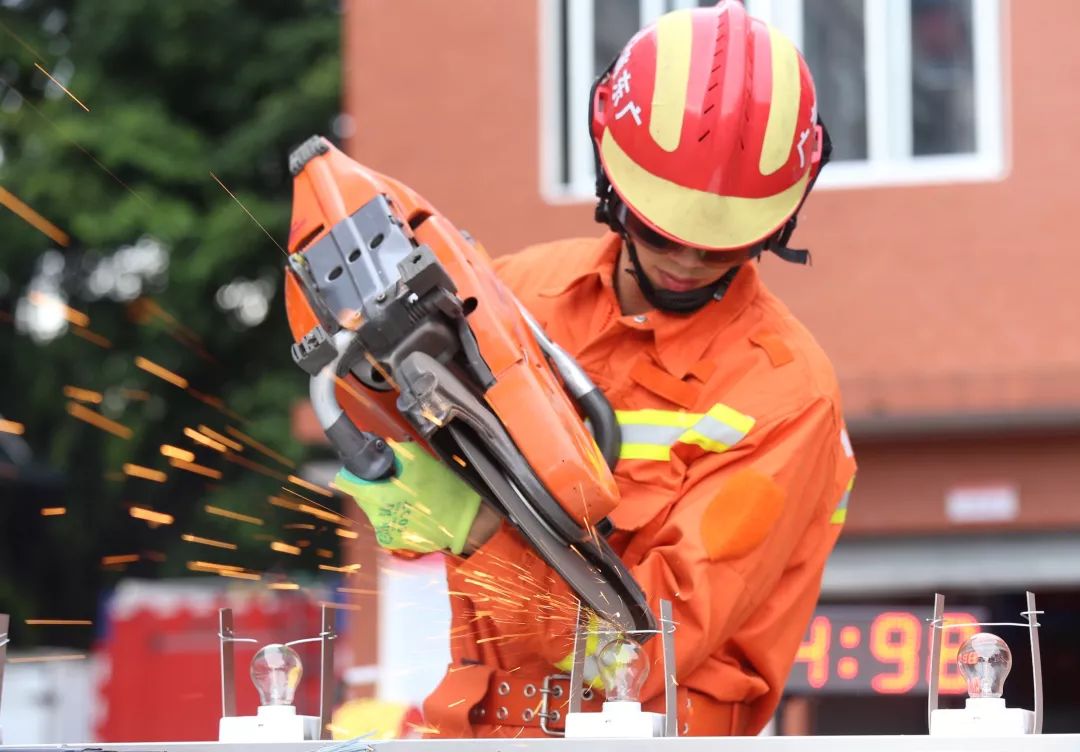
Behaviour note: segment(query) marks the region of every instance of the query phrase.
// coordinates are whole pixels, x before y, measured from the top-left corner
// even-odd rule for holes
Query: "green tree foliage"
[[[21,423],[35,459],[32,467],[0,460],[0,611],[10,611],[17,626],[26,616],[91,617],[99,594],[116,576],[170,576],[185,573],[188,561],[200,559],[266,570],[315,569],[317,547],[332,547],[332,530],[303,531],[287,524],[319,521],[267,504],[268,494],[281,494],[282,481],[185,437],[183,429],[204,424],[224,434],[230,425],[295,461],[304,451],[290,436],[290,407],[304,394],[306,380],[291,362],[280,285],[292,193],[286,162],[289,149],[314,132],[333,137],[340,93],[340,20],[336,5],[325,0],[252,0],[161,3],[142,0],[6,0],[0,8],[0,186],[66,233],[70,242],[56,242],[5,207],[0,213],[0,417]],[[69,414],[76,403],[64,387],[77,387],[103,395],[81,405],[132,430],[122,439]],[[198,463],[222,472],[218,480],[173,467],[159,449],[165,443],[193,451]],[[72,309],[64,331],[32,337],[27,316],[56,317],[59,299]],[[144,357],[189,381],[187,391],[136,366],[136,357]],[[282,475],[293,471],[249,445],[236,455]],[[176,523],[154,527],[128,514],[131,504],[172,515]],[[208,548],[180,540],[182,532],[238,543],[238,551]],[[303,536],[310,541],[300,557],[270,551],[270,538],[295,542]],[[261,518],[263,526],[208,515],[206,503]],[[164,483],[124,475],[125,462],[166,472]],[[102,556],[138,554],[136,563],[102,568]],[[24,630],[19,644],[66,639]],[[66,506],[65,516],[42,517],[45,506]],[[71,91],[66,95],[44,72]]]

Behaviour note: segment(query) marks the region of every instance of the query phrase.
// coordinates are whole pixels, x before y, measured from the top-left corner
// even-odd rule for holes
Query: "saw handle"
[[[619,458],[621,446],[621,430],[616,418],[615,412],[606,397],[597,386],[583,395],[576,398],[577,402],[588,419],[596,442],[609,468],[613,470]]]

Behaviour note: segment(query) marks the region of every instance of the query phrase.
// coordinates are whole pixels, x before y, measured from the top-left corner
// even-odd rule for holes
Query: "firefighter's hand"
[[[414,444],[404,444],[395,452],[397,471],[393,478],[377,481],[366,481],[343,469],[336,476],[334,486],[354,498],[373,525],[379,544],[388,549],[427,553],[446,549],[458,555],[464,549],[482,500],[466,483],[424,449]]]

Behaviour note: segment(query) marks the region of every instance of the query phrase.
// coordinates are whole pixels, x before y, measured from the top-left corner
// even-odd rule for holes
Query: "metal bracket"
[[[320,633],[317,637],[301,639],[283,643],[287,646],[318,641],[320,644],[320,739],[331,739],[329,727],[333,698],[333,642],[337,636],[334,628],[332,611],[324,604],[321,610],[321,626]],[[234,644],[238,642],[258,643],[257,639],[237,637],[234,631],[232,609],[222,607],[219,611],[219,634],[221,663],[222,717],[236,716],[235,655]]]
[[[220,671],[222,704],[222,717],[231,717],[236,715],[235,660],[234,644],[236,640],[233,630],[233,617],[231,608],[220,608],[219,614]]]
[[[663,666],[665,674],[664,684],[665,688],[665,728],[664,735],[668,737],[678,737],[677,703],[676,692],[676,674],[674,636],[675,624],[673,619],[672,604],[669,600],[661,599],[659,603],[660,612],[661,645],[663,653]]]
[[[321,608],[320,653],[320,739],[327,739],[332,738],[328,729],[331,717],[333,696],[333,642],[336,637],[331,610],[324,604]]]
[[[664,675],[664,698],[665,702],[664,723],[664,737],[675,737],[679,736],[678,725],[678,710],[674,634],[676,626],[673,617],[672,602],[662,598],[659,602],[660,610],[660,633]],[[588,635],[588,621],[579,602],[571,665],[568,713],[577,713],[581,711],[583,688],[585,652]]]
[[[7,648],[6,647],[9,641],[8,632],[10,618],[8,614],[0,613],[0,704],[2,704],[3,679]]]
[[[579,600],[574,638],[569,690],[568,713],[581,713],[582,691],[585,653],[587,640],[587,618],[583,625],[584,610]]]
[[[1033,693],[1034,713],[1033,734],[1042,734],[1043,716],[1043,694],[1041,656],[1038,632],[1038,623],[1037,616],[1040,612],[1036,610],[1035,595],[1030,591],[1026,591],[1026,597],[1027,609],[1024,615],[1027,616],[1033,671],[1034,695]]]
[[[1043,722],[1043,693],[1041,655],[1038,632],[1039,625],[1037,617],[1042,612],[1037,610],[1035,596],[1031,591],[1026,591],[1027,609],[1020,614],[1026,618],[1024,623],[1002,622],[963,624],[949,625],[953,627],[968,626],[997,626],[1028,627],[1032,663],[1033,687],[1033,734],[1041,734]],[[931,650],[929,675],[928,710],[928,728],[934,711],[938,709],[939,695],[939,673],[942,639],[939,635],[946,627],[944,620],[944,596],[939,593],[935,595],[933,616],[929,624]]]
[[[930,728],[933,712],[938,709],[939,691],[940,658],[941,650],[941,638],[939,626],[943,623],[944,605],[944,594],[936,593],[934,599],[934,607],[932,619],[929,625],[930,635],[930,662],[928,688],[927,728]]]

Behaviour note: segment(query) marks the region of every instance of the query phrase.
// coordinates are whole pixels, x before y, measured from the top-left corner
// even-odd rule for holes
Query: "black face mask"
[[[725,293],[741,267],[737,266],[727,271],[721,278],[707,286],[687,291],[673,291],[657,288],[652,282],[641,265],[635,244],[624,228],[620,233],[626,245],[633,268],[633,275],[646,300],[656,309],[675,314],[687,314],[695,312],[703,307],[712,300],[719,300]]]

